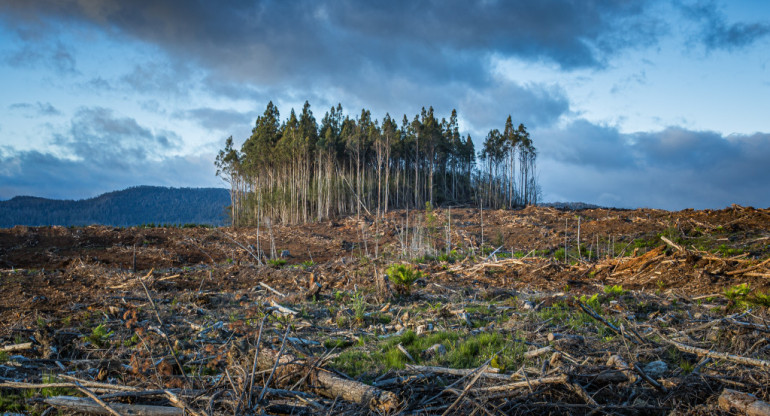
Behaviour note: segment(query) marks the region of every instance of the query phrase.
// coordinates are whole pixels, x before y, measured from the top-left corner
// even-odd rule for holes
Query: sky
[[[317,119],[338,102],[352,116],[367,108],[377,119],[417,115],[422,107],[433,106],[438,116],[448,118],[453,108],[458,110],[461,132],[471,134],[478,148],[491,128],[502,129],[508,115],[528,128],[538,153],[538,174],[544,201],[576,201],[623,208],[723,208],[732,204],[770,207],[770,2],[763,0],[700,1],[536,0],[529,1],[459,0],[363,2],[350,0],[263,1],[117,0],[0,0],[0,200],[22,195],[75,200],[139,184],[184,187],[227,186],[215,175],[214,158],[230,135],[240,146],[270,100],[277,104],[283,118],[308,100]]]

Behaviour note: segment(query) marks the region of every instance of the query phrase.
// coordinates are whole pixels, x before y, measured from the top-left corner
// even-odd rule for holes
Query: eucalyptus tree
[[[475,196],[486,206],[511,207],[536,202],[537,194],[535,167],[536,150],[524,125],[514,130],[511,116],[507,119],[502,133],[495,128],[489,132],[479,153],[480,167],[475,169],[475,151],[472,136],[460,134],[457,112],[453,110],[449,119],[437,118],[432,107],[424,108],[412,120],[405,114],[400,125],[388,114],[380,121],[373,118],[369,110],[363,108],[357,117],[346,116],[340,104],[325,112],[319,127],[307,101],[299,115],[292,109],[285,121],[281,121],[278,109],[271,101],[238,151],[231,136],[215,159],[217,174],[231,185],[231,215],[233,225],[258,224],[268,218],[286,223],[303,222],[362,212],[373,206],[379,216],[394,208],[422,207],[426,204],[469,203]]]

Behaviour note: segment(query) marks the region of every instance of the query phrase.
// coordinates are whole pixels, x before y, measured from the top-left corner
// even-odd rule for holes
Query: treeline
[[[519,206],[536,203],[537,189],[535,170],[536,151],[524,125],[514,128],[509,115],[503,133],[496,129],[489,132],[479,156],[483,169],[476,169],[474,144],[470,135],[460,135],[456,110],[448,119],[436,117],[432,107],[409,119],[405,114],[400,123],[388,114],[381,120],[373,119],[370,111],[364,109],[355,119],[343,114],[342,106],[331,107],[318,124],[307,101],[298,116],[292,108],[287,119],[281,121],[278,109],[271,101],[262,115],[258,117],[250,137],[237,149],[231,136],[216,158],[217,174],[231,185],[231,219],[234,226],[260,224],[264,218],[285,223],[297,223],[365,212],[378,215],[392,209],[423,207],[429,202],[434,205],[473,203],[495,208]]]

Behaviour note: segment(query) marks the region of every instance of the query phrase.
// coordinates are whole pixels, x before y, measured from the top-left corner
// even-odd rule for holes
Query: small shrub
[[[744,284],[735,285],[725,289],[725,297],[729,300],[733,301],[737,303],[743,300],[747,297],[751,290],[749,284],[743,283]]]
[[[390,280],[394,285],[396,289],[399,293],[405,294],[409,293],[414,282],[423,276],[422,272],[414,269],[411,265],[399,264],[393,264],[385,271]]]
[[[615,285],[611,286],[605,286],[604,289],[604,293],[609,296],[615,298],[615,297],[619,297],[625,294],[626,292],[622,287],[621,285]]]
[[[750,299],[750,302],[756,305],[765,307],[770,309],[770,294],[768,294],[763,292],[757,291],[753,293]]]
[[[114,335],[114,331],[108,331],[102,323],[92,330],[91,334],[85,337],[85,340],[98,348],[104,348],[108,343],[110,338]]]
[[[271,266],[277,268],[279,268],[285,265],[286,264],[286,260],[284,259],[272,259],[267,261],[267,263]]]
[[[579,299],[580,302],[589,306],[595,310],[599,309],[601,305],[601,301],[598,294],[595,294],[590,297],[588,297],[585,295],[581,295]]]

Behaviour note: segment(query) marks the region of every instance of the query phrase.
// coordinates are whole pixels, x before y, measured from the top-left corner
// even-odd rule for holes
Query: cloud
[[[548,61],[566,69],[601,67],[619,51],[656,43],[661,31],[660,21],[647,11],[653,0],[639,2],[548,0],[536,1],[493,1],[477,3],[471,7],[463,0],[380,2],[363,7],[356,1],[240,2],[190,2],[179,0],[166,2],[105,0],[97,3],[69,0],[48,1],[45,5],[18,0],[5,2],[0,8],[10,25],[18,19],[30,25],[51,20],[80,22],[120,37],[127,36],[157,46],[180,62],[195,63],[229,80],[269,84],[287,81],[302,88],[309,77],[330,84],[345,82],[347,78],[398,72],[421,82],[442,83],[456,81],[477,85],[486,83],[486,58],[491,54],[537,62]],[[133,80],[141,85],[142,77]]]
[[[25,117],[31,118],[41,116],[57,116],[62,114],[59,110],[50,103],[46,102],[47,103],[36,102],[35,104],[27,103],[17,103],[11,104],[8,108],[11,110],[17,110],[21,111],[26,114]]]
[[[770,22],[743,22],[727,23],[724,15],[716,6],[713,1],[700,1],[693,4],[680,6],[685,16],[699,24],[701,28],[698,39],[709,50],[716,50],[721,49],[730,50],[746,47],[770,35]]]
[[[5,63],[13,67],[22,68],[34,68],[40,66],[46,67],[55,71],[60,74],[70,75],[78,73],[76,66],[76,60],[73,54],[68,47],[59,41],[47,39],[43,39],[33,43],[23,43],[15,49],[5,53],[1,58]]]
[[[191,88],[189,79],[191,74],[189,69],[186,65],[180,64],[168,64],[156,62],[152,62],[141,65],[135,65],[131,71],[120,78],[120,82],[127,86],[134,91],[142,93],[156,96],[160,94],[168,94],[186,96]]]
[[[636,207],[645,206],[668,209],[699,208],[721,208],[734,203],[764,207],[770,206],[770,195],[757,190],[766,189],[766,179],[770,174],[770,134],[736,135],[725,136],[715,132],[690,130],[674,127],[660,131],[623,134],[613,127],[595,125],[584,120],[578,120],[562,128],[537,131],[532,134],[541,157],[538,162],[541,181],[547,200],[582,201],[620,207]]]
[[[140,184],[163,186],[188,187],[222,186],[221,181],[215,178],[214,155],[209,154],[181,157],[168,157],[158,160],[147,160],[122,167],[68,159],[36,151],[14,152],[8,149],[4,151],[0,148],[0,199],[8,199],[18,195],[27,195],[61,199],[77,199],[93,197],[102,193]]]
[[[180,119],[192,120],[205,129],[210,130],[229,132],[235,129],[242,130],[250,125],[257,116],[255,113],[245,113],[232,110],[227,110],[208,108],[197,108],[183,111],[176,112],[171,116]]]
[[[112,110],[100,107],[87,108],[78,109],[70,124],[70,128],[64,133],[54,135],[54,144],[64,149],[74,157],[104,166],[109,165],[128,168],[132,164],[158,158],[162,152],[175,148],[181,141],[178,135],[169,131],[160,130],[154,131],[140,125],[132,118],[115,116]]]

